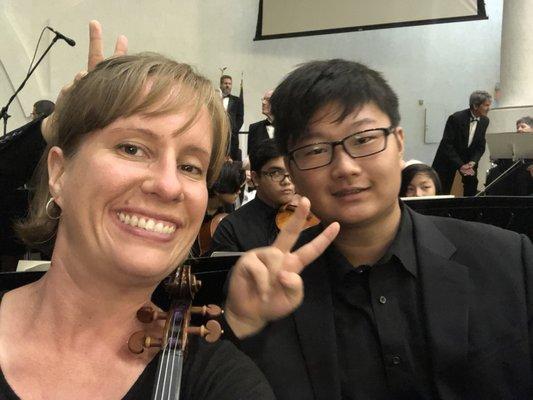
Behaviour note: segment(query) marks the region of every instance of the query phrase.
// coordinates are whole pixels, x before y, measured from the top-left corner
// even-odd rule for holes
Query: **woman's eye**
[[[118,147],[126,154],[132,156],[142,156],[145,154],[144,152],[139,146],[131,144],[122,144]]]
[[[200,168],[196,166],[188,164],[185,164],[180,167],[182,171],[184,171],[192,175],[201,176],[203,175],[203,170]]]

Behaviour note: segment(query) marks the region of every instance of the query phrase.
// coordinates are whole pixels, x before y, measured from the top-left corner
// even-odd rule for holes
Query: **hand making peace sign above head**
[[[89,47],[87,63],[87,69],[79,72],[75,75],[74,80],[63,86],[56,100],[56,108],[59,109],[67,94],[72,88],[75,82],[79,81],[82,77],[86,75],[88,71],[92,71],[96,65],[105,59],[103,50],[102,27],[98,21],[92,20],[89,24]],[[43,120],[41,127],[42,134],[46,142],[50,143],[54,136],[53,124],[58,114],[54,112]],[[123,35],[119,35],[116,40],[115,47],[112,57],[121,56],[127,54],[128,46],[128,42],[127,37]]]

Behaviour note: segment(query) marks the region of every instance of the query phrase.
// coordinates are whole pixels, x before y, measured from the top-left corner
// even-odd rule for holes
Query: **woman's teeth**
[[[152,219],[143,217],[139,217],[135,215],[131,215],[121,212],[117,213],[117,214],[120,221],[128,225],[146,230],[147,231],[166,234],[172,234],[176,229],[175,225],[171,224],[166,224],[162,222],[158,222]]]

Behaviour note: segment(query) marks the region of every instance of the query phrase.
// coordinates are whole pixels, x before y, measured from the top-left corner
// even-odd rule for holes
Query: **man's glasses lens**
[[[290,153],[297,167],[302,170],[317,168],[327,165],[332,161],[334,147],[337,145],[342,145],[343,149],[353,158],[365,157],[385,150],[387,141],[386,137],[392,130],[385,128],[378,128],[380,129],[367,130],[355,133],[337,142],[328,142],[313,144],[299,148]]]
[[[273,181],[277,182],[281,182],[282,181],[286,178],[290,180],[290,175],[285,171],[280,170],[277,170],[273,171],[267,171],[262,173],[270,177]]]

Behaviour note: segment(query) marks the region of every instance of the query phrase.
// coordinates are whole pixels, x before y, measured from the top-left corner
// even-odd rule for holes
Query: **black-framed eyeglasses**
[[[290,175],[287,171],[281,170],[275,170],[271,171],[261,171],[261,174],[264,175],[268,176],[272,181],[277,182],[281,182],[285,179],[291,181],[291,179]]]
[[[352,134],[339,141],[314,143],[291,150],[288,154],[290,160],[294,161],[297,168],[301,170],[308,170],[322,167],[331,163],[333,159],[334,149],[336,145],[341,145],[345,152],[353,158],[358,158],[370,156],[381,152],[385,150],[387,146],[387,137],[396,130],[393,126],[388,128],[374,128],[361,131]]]

